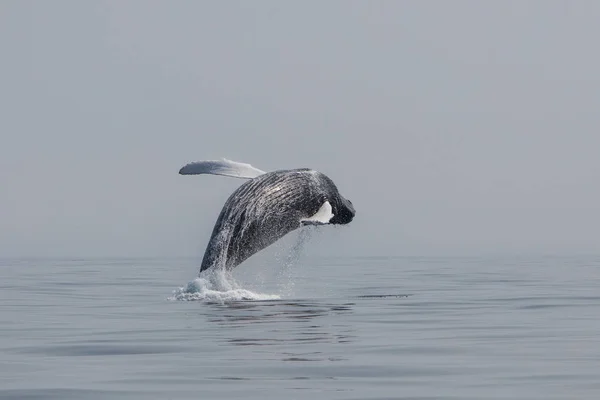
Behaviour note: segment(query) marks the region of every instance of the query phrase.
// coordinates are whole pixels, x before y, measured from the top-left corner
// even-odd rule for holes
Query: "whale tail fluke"
[[[210,174],[227,176],[245,179],[252,179],[257,177],[266,173],[266,172],[256,168],[249,164],[224,159],[222,160],[212,160],[193,162],[186,165],[179,170],[179,175],[187,175]]]

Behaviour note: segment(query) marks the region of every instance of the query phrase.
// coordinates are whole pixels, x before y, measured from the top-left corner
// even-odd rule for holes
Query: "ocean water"
[[[199,259],[0,259],[0,398],[5,399],[402,399],[600,399],[600,257],[320,257],[285,255],[239,266],[231,278],[195,280]]]

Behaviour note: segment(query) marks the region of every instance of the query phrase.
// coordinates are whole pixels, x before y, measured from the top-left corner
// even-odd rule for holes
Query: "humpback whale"
[[[220,269],[231,270],[259,251],[269,246],[287,234],[305,225],[349,224],[355,216],[355,210],[351,201],[343,197],[332,180],[323,173],[307,168],[280,170],[265,172],[248,164],[223,159],[217,160],[192,162],[180,168],[179,175],[213,174],[248,179],[231,194],[222,209],[215,224],[201,264],[200,272],[210,269]]]

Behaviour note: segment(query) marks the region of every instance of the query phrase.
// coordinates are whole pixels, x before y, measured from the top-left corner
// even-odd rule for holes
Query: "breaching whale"
[[[225,203],[215,224],[201,264],[200,272],[205,270],[219,268],[231,270],[256,253],[272,244],[287,234],[304,225],[349,224],[356,214],[352,203],[341,195],[333,181],[323,173],[311,169],[305,168],[265,172],[247,164],[224,159],[216,161],[202,161],[190,163],[180,169],[179,174],[184,175],[211,174],[249,179],[233,192]]]

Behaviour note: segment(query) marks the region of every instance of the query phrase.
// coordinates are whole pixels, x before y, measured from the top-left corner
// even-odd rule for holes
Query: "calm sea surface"
[[[198,259],[80,259],[74,260],[0,259],[0,399],[15,399],[463,399],[600,399],[600,257],[393,258],[381,257],[347,258],[305,258],[288,267],[241,265],[235,272],[236,287],[211,287],[195,278]],[[192,281],[187,289],[173,292]]]

